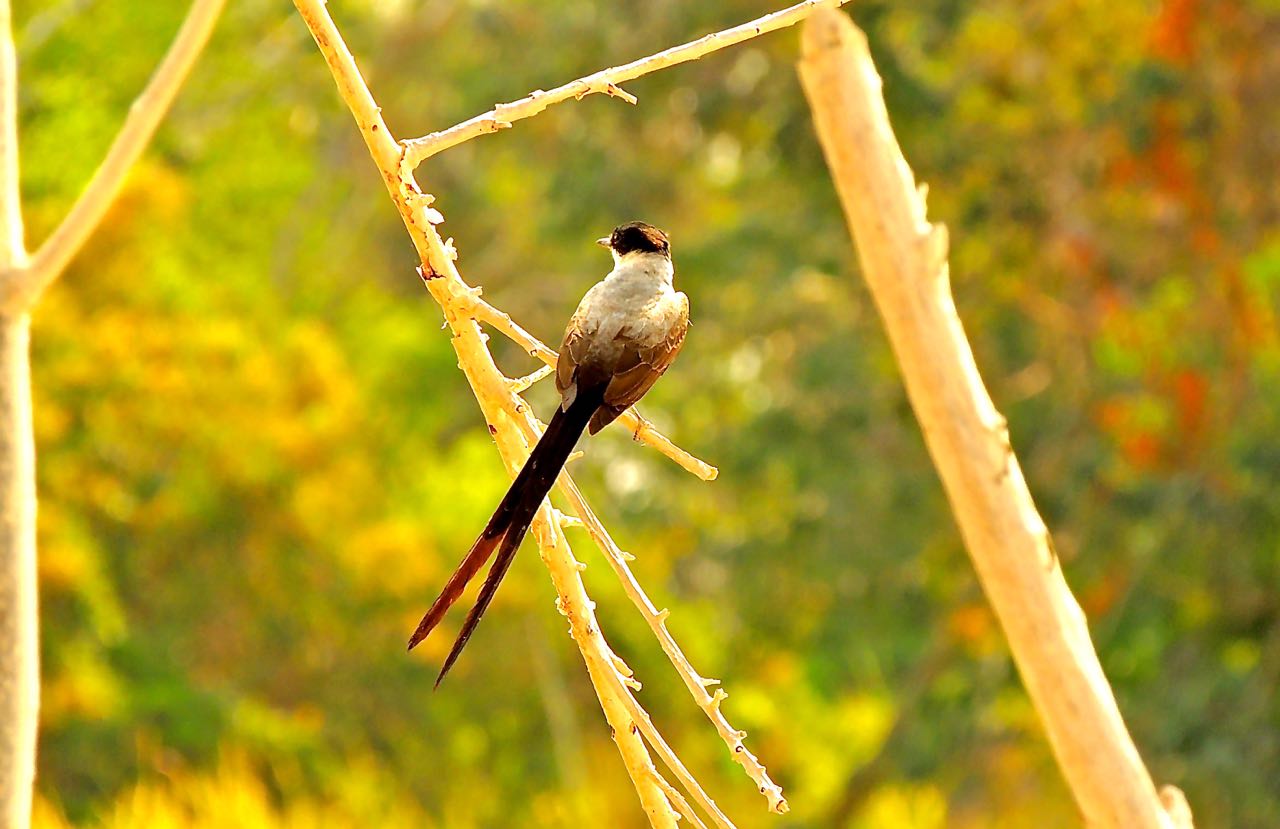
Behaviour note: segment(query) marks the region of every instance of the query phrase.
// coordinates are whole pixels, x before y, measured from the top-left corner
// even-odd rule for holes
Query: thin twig
[[[616,657],[604,637],[594,613],[594,603],[588,598],[580,576],[581,570],[548,502],[544,501],[537,512],[532,528],[541,556],[557,589],[557,608],[568,619],[570,634],[583,656],[589,675],[627,770],[639,795],[642,807],[655,827],[676,827],[676,816],[663,786],[657,782],[662,779],[637,732],[646,730],[642,725],[648,718],[627,690],[616,666]],[[527,457],[529,448],[517,429],[499,428],[495,437],[511,475],[515,475]],[[508,422],[518,418],[509,401],[477,389],[482,408],[489,414],[504,414]],[[691,777],[681,781],[696,799],[710,801]],[[670,765],[669,758],[660,753],[665,744],[656,744],[646,735],[645,739],[657,750],[664,763]],[[454,337],[455,349],[459,346],[459,337]]]
[[[549,365],[545,365],[528,374],[510,381],[511,391],[516,394],[522,394],[538,382],[552,374],[555,369]]]
[[[62,272],[96,228],[122,186],[125,177],[150,140],[208,39],[223,7],[224,0],[194,0],[189,12],[167,53],[143,91],[131,106],[126,120],[106,155],[78,200],[61,223],[33,255],[28,268],[8,272],[0,285],[4,298],[0,303],[7,309],[30,309],[43,292]]]
[[[800,22],[817,10],[842,5],[849,0],[806,0],[799,4],[623,65],[602,70],[548,91],[538,90],[519,100],[497,105],[494,109],[442,131],[402,142],[404,149],[403,169],[414,170],[426,158],[476,137],[510,127],[514,122],[537,114],[554,104],[596,93],[603,93],[635,103],[634,97],[621,90],[618,85],[649,73],[681,63],[698,59],[713,52]]]
[[[663,789],[682,817],[689,820],[694,829],[707,829],[706,825],[677,788],[659,775],[657,783]]]

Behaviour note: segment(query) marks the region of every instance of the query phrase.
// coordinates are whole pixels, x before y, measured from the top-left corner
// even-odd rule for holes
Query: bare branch
[[[911,401],[983,587],[1007,635],[1017,665],[1088,827],[1173,827],[1173,807],[1164,807],[1129,735],[1091,643],[1085,617],[1063,578],[1047,528],[1036,510],[1009,440],[1007,425],[985,390],[950,294],[945,227],[928,222],[923,197],[895,139],[864,35],[842,14],[828,10],[806,24],[800,73],[819,137],[857,247],[862,268],[893,345]]]
[[[688,820],[694,829],[707,829],[706,825],[680,792],[664,778],[658,777],[658,783],[679,812],[681,816]]]
[[[579,100],[589,94],[603,93],[635,103],[637,99],[617,87],[622,83],[667,67],[698,59],[713,52],[800,22],[817,10],[843,5],[850,0],[806,0],[794,6],[626,64],[602,70],[548,91],[538,90],[519,100],[498,105],[492,110],[444,130],[419,138],[404,141],[404,168],[411,171],[432,155],[482,135],[508,128],[516,121],[539,114],[551,105],[571,99]]]
[[[662,649],[696,703],[715,727],[734,761],[740,764],[769,804],[770,811],[779,814],[788,813],[789,807],[780,787],[770,778],[766,769],[744,744],[745,732],[733,728],[720,710],[720,705],[728,694],[719,688],[714,694],[707,691],[716,681],[702,677],[692,666],[666,627],[667,612],[656,609],[631,571],[623,554],[578,489],[567,471],[559,478],[558,485],[585,528],[596,542],[629,597],[647,623]]]
[[[735,829],[734,825],[718,807],[684,765],[656,728],[647,712],[642,708],[615,672],[613,676],[619,681],[618,691],[629,713],[636,723],[636,727],[663,762],[715,824],[723,829]]]
[[[36,541],[35,445],[33,437],[29,350],[29,315],[0,316],[0,825],[7,827],[29,826],[35,773],[40,686],[39,681],[38,595]]]
[[[611,698],[616,698],[623,706],[634,724],[634,729],[638,731],[672,773],[694,800],[712,819],[715,824],[725,829],[734,829],[732,824],[683,764],[653,723],[651,718],[634,697],[628,687],[638,688],[631,676],[630,670],[605,644],[604,649],[609,658],[609,670],[600,672],[610,685]],[[505,410],[510,422],[515,425],[526,448],[524,455],[527,456],[527,449],[537,438],[540,426],[528,406],[518,405],[517,408]],[[549,560],[548,546],[553,548],[562,543],[569,554],[567,543],[555,521],[547,521],[545,527],[534,526],[534,532],[539,533],[538,538],[544,552],[543,559],[552,570],[554,579],[561,562]],[[586,509],[577,490],[567,473],[562,473],[558,480],[559,486],[570,498],[580,516],[590,515],[592,520],[598,524],[598,519]],[[603,644],[603,637],[595,623],[593,605],[588,599],[588,612],[591,613],[590,624],[585,630],[591,639],[597,639]],[[566,558],[575,565],[570,573],[564,574],[580,586],[581,582],[579,574],[580,568],[570,553]],[[565,608],[565,594],[560,592],[561,612],[570,618],[572,634],[575,615]],[[509,471],[514,475],[519,471],[519,465],[508,464]],[[500,447],[502,437],[507,430],[500,429],[495,437],[499,439]],[[781,790],[768,781],[770,786],[777,790],[777,798],[781,800]],[[718,707],[719,700],[724,697],[718,694],[713,704]],[[688,806],[678,801],[674,801],[684,811]],[[593,661],[589,660],[588,666],[594,676]],[[645,596],[644,600],[652,614],[652,606]],[[660,626],[664,615],[656,612]],[[611,548],[620,556],[616,546],[609,541]],[[741,745],[742,732],[736,732],[739,737],[738,745]],[[548,506],[545,502],[540,510],[549,510]],[[785,800],[782,807],[779,811],[786,812]],[[687,667],[687,663],[681,654],[680,660]],[[667,787],[660,783],[660,787],[665,791]],[[708,681],[699,678],[699,682],[705,683]],[[574,633],[575,640],[579,639],[578,634]],[[772,803],[772,796],[766,792]],[[578,506],[583,506],[582,510],[578,511]],[[583,642],[579,641],[580,649]],[[673,640],[670,644],[675,647]]]
[[[516,394],[522,394],[538,382],[553,374],[554,370],[553,366],[547,365],[543,365],[535,371],[521,377],[513,379],[510,383],[511,391]]]
[[[24,310],[32,307],[46,288],[60,275],[96,228],[118,193],[127,174],[150,140],[208,39],[224,4],[224,0],[194,0],[186,18],[169,49],[142,93],[132,104],[121,130],[82,194],[62,222],[34,254],[28,268],[9,271],[0,285],[3,296],[3,307],[13,310]]]
[[[702,677],[693,667],[666,627],[667,611],[657,610],[627,564],[628,556],[618,546],[584,497],[567,470],[558,477],[557,486],[568,501],[579,522],[596,543],[631,601],[643,617],[667,657],[696,703],[712,723],[735,761],[740,764],[769,803],[770,810],[778,814],[785,814],[790,810],[780,787],[772,781],[765,768],[744,745],[745,732],[733,728],[720,710],[720,704],[728,695],[721,689],[712,694],[706,690],[717,681]],[[545,426],[530,416],[518,420],[530,442],[536,442]]]
[[[39,702],[39,676],[35,517],[36,507],[29,354],[29,311],[39,296],[68,263],[105,212],[130,166],[144,147],[205,41],[224,0],[197,0],[172,47],[130,115],[98,172],[60,227],[29,261],[24,244],[19,185],[16,60],[9,0],[0,0],[0,819],[4,826],[25,826],[30,822]]]

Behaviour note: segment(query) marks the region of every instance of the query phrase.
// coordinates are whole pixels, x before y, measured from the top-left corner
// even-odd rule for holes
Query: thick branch
[[[121,188],[126,175],[147,145],[209,37],[225,0],[194,0],[188,15],[165,56],[142,93],[131,105],[128,116],[109,150],[80,197],[62,222],[34,254],[28,267],[9,271],[2,282],[3,307],[15,312],[29,310],[48,286],[59,276],[94,231]]]
[[[0,825],[14,829],[30,824],[36,761],[39,698],[40,694],[35,513],[35,467],[31,404],[28,315],[0,315]],[[26,262],[19,185],[16,57],[11,28],[11,10],[9,0],[0,0],[0,270],[24,267]]]
[[[16,829],[29,825],[35,769],[39,698],[39,654],[37,602],[35,457],[32,424],[29,356],[29,319],[26,315],[0,316],[0,826]]]
[[[1037,513],[1010,444],[1006,424],[986,392],[950,296],[945,228],[927,222],[923,197],[894,138],[864,35],[842,14],[831,11],[817,15],[805,26],[801,78],[866,278],[893,345],[911,401],[985,591],[1006,632],[1016,662],[1088,826],[1133,829],[1174,826],[1129,735],[1091,643],[1086,621],[1064,580],[1045,525]]]
[[[618,88],[619,84],[670,66],[698,59],[713,52],[797,23],[820,9],[842,5],[849,0],[806,0],[794,6],[626,64],[599,71],[548,91],[538,90],[517,101],[497,105],[494,109],[442,131],[404,141],[404,166],[411,171],[432,155],[482,135],[508,128],[516,121],[538,114],[551,105],[595,93],[603,93],[635,103],[635,98]]]

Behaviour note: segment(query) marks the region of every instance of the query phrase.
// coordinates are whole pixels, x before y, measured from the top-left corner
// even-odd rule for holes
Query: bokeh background
[[[320,56],[288,3],[233,0],[206,54],[100,232],[38,310],[34,332],[44,687],[39,764],[38,826],[637,827],[645,824],[536,555],[526,548],[464,658],[437,694],[430,683],[458,620],[409,657],[405,637],[506,486],[506,477],[415,268],[412,251]],[[629,84],[641,106],[593,96],[436,157],[418,172],[456,240],[463,275],[539,336],[554,342],[578,297],[609,265],[591,241],[621,221],[640,217],[669,229],[695,322],[682,357],[641,408],[669,434],[722,471],[707,485],[612,428],[591,441],[577,471],[697,668],[726,682],[728,715],[789,794],[792,814],[773,818],[694,706],[581,530],[571,533],[608,638],[646,684],[641,699],[712,795],[744,827],[1071,827],[1080,823],[958,537],[856,263],[795,75],[798,33],[789,30]],[[851,11],[869,35],[900,141],[953,240],[952,278],[960,312],[1135,739],[1157,780],[1183,787],[1203,828],[1280,826],[1280,8],[1274,0],[866,2]],[[397,135],[425,134],[522,95],[754,17],[781,5],[767,2],[434,2],[334,0],[332,9]],[[181,21],[184,3],[17,0],[24,189],[30,242],[41,241],[70,206]],[[499,363],[513,376],[535,368],[527,356],[495,336]]]

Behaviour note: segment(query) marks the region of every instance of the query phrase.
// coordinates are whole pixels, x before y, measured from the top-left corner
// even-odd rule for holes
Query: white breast
[[[607,365],[621,352],[624,341],[634,341],[644,345],[654,344],[665,339],[671,327],[679,317],[682,304],[672,285],[673,271],[669,258],[654,254],[632,254],[621,259],[610,274],[587,293],[574,315],[580,329],[588,341],[588,353],[595,359]]]

